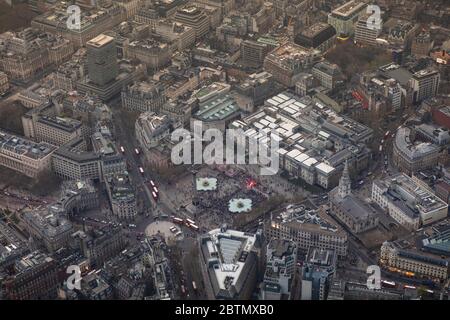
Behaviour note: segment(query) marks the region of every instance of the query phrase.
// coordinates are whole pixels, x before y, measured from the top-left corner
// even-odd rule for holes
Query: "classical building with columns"
[[[337,187],[330,192],[330,206],[331,214],[335,216],[349,228],[351,232],[357,234],[375,228],[378,224],[378,216],[376,210],[352,194],[351,189],[351,181],[348,166],[348,162],[346,162],[338,187]]]

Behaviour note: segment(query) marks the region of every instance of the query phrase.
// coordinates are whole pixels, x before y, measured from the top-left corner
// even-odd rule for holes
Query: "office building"
[[[196,5],[189,5],[177,10],[173,17],[173,20],[189,27],[193,28],[195,32],[196,40],[200,39],[208,33],[210,29],[210,19],[206,13],[204,9]]]
[[[374,102],[381,101],[385,102],[388,110],[398,110],[402,107],[404,99],[403,93],[405,90],[397,80],[393,78],[387,77],[377,74],[369,73],[367,76],[363,75],[362,80],[364,87],[364,93],[368,98],[369,102],[368,105],[369,109],[375,108]]]
[[[297,246],[293,241],[282,239],[271,239],[267,246],[266,257],[266,268],[261,290],[261,300],[289,300],[291,296],[291,290],[294,282],[297,257]]]
[[[7,74],[3,72],[0,72],[0,96],[2,96],[6,94],[9,90],[10,86],[9,87],[9,82]]]
[[[36,242],[42,243],[49,252],[54,252],[61,248],[66,246],[70,240],[70,236],[73,232],[73,224],[62,215],[50,213],[49,210],[43,209],[45,210],[36,210],[25,212],[23,215],[23,220],[27,230]]]
[[[368,27],[368,23],[370,15],[366,14],[362,14],[358,20],[355,26],[355,33],[354,40],[357,44],[362,45],[376,46],[377,44],[376,39],[380,36],[382,29],[382,25],[380,25],[380,28]]]
[[[100,270],[93,270],[86,275],[81,278],[80,285],[81,288],[80,293],[83,298],[87,300],[112,300],[114,297],[113,287],[101,276]]]
[[[70,17],[71,12],[67,10],[71,3],[65,2],[61,2],[52,7],[51,9],[36,17],[31,22],[31,26],[49,33],[62,36],[72,42],[76,48],[82,47],[90,40],[104,32],[112,29],[112,28],[125,20],[127,15],[126,9],[118,5],[103,5],[99,3],[97,7],[86,10],[81,9],[81,24],[79,28],[71,28],[67,27],[67,22]]]
[[[401,225],[410,230],[415,230],[419,229],[421,225],[427,225],[433,223],[446,217],[448,213],[448,204],[441,200],[431,191],[420,185],[411,178],[405,174],[401,173],[396,175],[391,178],[383,180],[375,180],[372,187],[372,199]]]
[[[175,43],[175,48],[181,52],[193,46],[195,42],[196,37],[195,28],[179,23],[166,20],[162,20],[157,22],[154,29],[155,34],[160,35],[164,41]]]
[[[450,129],[450,106],[446,106],[445,105],[433,108],[432,109],[431,113],[432,111],[433,122],[448,129]]]
[[[106,261],[120,253],[126,246],[126,240],[121,227],[105,226],[101,228],[87,231],[77,231],[71,235],[71,246],[76,249],[80,250],[84,257],[88,259],[91,268],[101,268]]]
[[[75,119],[59,117],[55,117],[40,115],[36,112],[33,112],[31,118],[31,122],[26,133],[27,137],[34,138],[36,141],[49,143],[53,145],[60,146],[65,144],[72,140],[83,136],[82,125],[81,121]]]
[[[411,50],[411,54],[419,58],[428,57],[431,50],[433,46],[433,41],[431,36],[429,32],[422,30],[412,41]]]
[[[79,180],[90,179],[103,181],[105,175],[123,172],[126,168],[126,164],[122,156],[107,137],[103,136],[101,132],[95,132],[91,139],[94,151],[87,151],[86,141],[81,138],[73,140],[59,148],[52,156],[52,166],[53,170],[57,175],[66,180]]]
[[[306,48],[311,48],[319,50],[322,52],[326,52],[335,45],[336,37],[336,32],[334,28],[330,25],[322,22],[318,22],[308,27],[296,36],[295,43]]]
[[[119,74],[114,81],[111,81],[110,83],[103,86],[100,86],[94,83],[90,80],[89,76],[84,76],[78,81],[76,85],[78,93],[82,95],[90,94],[94,94],[103,101],[108,101],[112,98],[120,93],[122,89],[143,75],[145,71],[145,67],[143,64],[135,65],[131,61],[127,60],[121,60],[119,64]]]
[[[409,52],[411,47],[411,43],[417,32],[419,25],[413,22],[406,20],[391,18],[386,22],[385,27],[389,30],[387,39],[391,48],[395,48],[401,51]]]
[[[117,61],[117,57],[116,38],[102,34],[91,40],[86,44],[87,50],[87,74],[76,82],[77,92],[81,94],[95,94],[103,101],[108,101],[117,94],[121,92],[122,88],[133,82],[137,78],[145,72],[145,67],[142,63],[137,65],[128,60],[123,60]]]
[[[275,90],[274,80],[273,75],[267,72],[263,71],[262,72],[256,73],[250,75],[243,81],[236,86],[236,91],[239,93],[248,97],[252,100],[254,106],[258,106],[263,104],[264,100],[268,98],[273,95]]]
[[[334,276],[330,283],[329,291],[328,293],[327,300],[344,300],[345,288],[346,290],[345,286],[346,284],[344,280],[339,279],[335,277]]]
[[[64,112],[71,113],[72,118],[80,120],[83,126],[82,128],[83,136],[87,138],[99,130],[102,134],[109,135],[114,134],[114,127],[112,123],[112,112],[107,104],[103,103],[99,97],[92,95],[84,95],[73,93],[64,98],[62,103]],[[109,133],[105,132],[109,130]]]
[[[113,214],[120,220],[134,220],[137,214],[137,198],[135,190],[131,183],[127,172],[125,171],[122,173],[108,176],[105,180],[107,190]]]
[[[437,126],[433,124],[423,123],[414,127],[416,136],[417,137],[422,140],[431,142],[436,145],[440,146],[444,146],[450,143],[450,134],[448,129]]]
[[[302,267],[301,294],[301,300],[325,300],[327,299],[330,286],[336,267],[336,256],[334,250],[326,249],[320,249],[315,247],[311,247],[308,252],[306,259]]]
[[[15,229],[4,221],[0,221],[0,269],[7,270],[14,267],[14,264],[30,251],[27,243],[25,238]]]
[[[219,9],[221,14],[221,16],[228,16],[230,12],[234,9],[235,9],[235,0],[196,0],[195,3],[202,7],[205,6],[211,6]]]
[[[166,43],[151,39],[147,39],[143,40],[138,40],[130,42],[127,46],[125,57],[128,59],[136,59],[143,63],[149,71],[150,70],[155,71],[167,66],[170,62],[171,54],[171,50],[168,44]]]
[[[413,141],[412,129],[408,127],[402,127],[397,130],[393,144],[393,164],[401,171],[410,174],[420,170],[434,167],[437,165],[441,148],[431,142],[417,141]]]
[[[158,115],[152,112],[143,112],[136,121],[135,128],[136,135],[136,139],[141,147],[145,151],[149,151],[153,148],[158,146],[162,140],[169,137],[172,128],[170,119],[165,115]]]
[[[358,20],[360,16],[364,13],[367,5],[364,3],[356,0],[352,0],[333,10],[328,16],[328,23],[335,28],[337,36],[352,36],[354,33],[354,25]]]
[[[285,208],[271,213],[270,224],[265,227],[265,237],[268,239],[290,239],[296,243],[298,249],[306,252],[312,247],[327,249],[333,249],[338,257],[345,257],[347,254],[348,241],[346,232],[338,225],[334,224],[330,218],[323,212],[307,208],[301,203],[296,205],[289,205]]]
[[[86,43],[87,53],[87,70],[90,81],[96,85],[103,86],[115,80],[119,72],[117,61],[117,52],[114,38],[103,34],[102,34],[90,40]]]
[[[261,67],[264,61],[265,56],[270,50],[268,45],[257,41],[251,40],[243,40],[240,45],[241,55],[241,59],[244,64],[251,67]]]
[[[144,112],[151,111],[156,112],[160,110],[161,106],[165,103],[166,99],[165,94],[165,90],[163,86],[156,83],[150,82],[137,82],[123,89],[121,94],[122,102],[122,107],[128,110]]]
[[[59,284],[58,279],[58,273],[57,264],[55,260],[46,254],[39,251],[35,251],[16,261],[13,274],[6,277],[1,284],[4,293],[4,297],[9,300],[36,300],[55,299],[57,295],[57,289]]]
[[[25,89],[20,91],[16,99],[24,106],[29,109],[37,108],[49,103],[51,99],[52,91],[50,88],[42,86],[38,83],[35,83],[29,87]]]
[[[320,51],[315,49],[305,48],[289,42],[273,50],[265,57],[264,64],[264,70],[272,74],[275,80],[287,87],[295,86],[293,80],[294,76],[311,68],[320,56]]]
[[[318,80],[310,73],[302,73],[298,75],[297,80],[295,84],[295,93],[300,97],[308,96],[312,89],[318,86]]]
[[[424,69],[413,74],[411,82],[411,87],[413,91],[413,103],[417,104],[425,100],[436,96],[438,92],[439,88],[440,79],[440,75],[439,71],[431,69]]]
[[[0,131],[0,165],[4,166],[18,172],[30,177],[37,177],[40,173],[51,170],[51,158],[53,153],[56,149],[56,147],[44,142],[37,143],[22,137],[16,136]]]
[[[21,83],[27,83],[36,79],[51,66],[57,65],[70,58],[74,51],[74,47],[72,42],[63,37],[40,31],[34,28],[27,28],[19,32],[7,32],[0,35],[0,42],[4,44],[0,47],[0,70],[6,73],[9,79]]]
[[[380,252],[380,264],[391,271],[410,276],[417,276],[433,279],[448,280],[448,268],[449,262],[446,260],[439,257],[426,254],[415,250],[402,248],[401,242],[386,242],[383,243]]]
[[[256,285],[257,269],[259,257],[257,235],[228,229],[226,224],[219,229],[215,229],[200,237],[199,241],[200,251],[200,261],[201,269],[208,299],[224,299],[228,300],[233,299],[243,300],[251,297]]]
[[[314,65],[312,69],[312,73],[315,78],[319,81],[320,85],[328,89],[334,89],[339,81],[342,81],[343,77],[342,73],[338,65],[331,63],[327,61],[323,61]]]

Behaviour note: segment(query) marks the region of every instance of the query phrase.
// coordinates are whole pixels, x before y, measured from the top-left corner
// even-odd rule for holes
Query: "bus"
[[[390,132],[390,130],[386,131],[386,132],[384,136],[385,139],[389,136]]]
[[[172,233],[176,233],[178,229],[174,226],[173,226],[169,229]]]
[[[154,184],[153,180],[150,180],[150,183],[152,187],[155,187],[155,182]]]
[[[199,227],[197,225],[193,224],[190,223],[189,226],[190,228],[196,231],[200,230],[199,229]]]
[[[120,149],[122,153],[125,153],[125,150],[123,146],[120,146]]]
[[[159,191],[157,187],[155,186],[153,186],[153,190],[157,193],[159,193]]]
[[[349,36],[345,34],[343,34],[341,33],[338,37],[337,35],[337,40],[341,41],[343,42],[348,40],[349,38]]]
[[[383,287],[394,288],[396,287],[396,283],[392,281],[382,280],[381,283]]]
[[[174,223],[179,224],[183,224],[183,219],[177,217],[173,217],[172,220]]]
[[[187,218],[186,221],[187,223],[192,224],[196,224],[194,223],[196,222],[191,219]]]
[[[194,290],[197,290],[197,287],[195,281],[192,281],[192,285]]]
[[[154,200],[157,201],[158,199],[158,194],[156,192],[152,191],[151,193]]]
[[[144,174],[144,171],[142,167],[139,167],[139,172],[142,174]]]
[[[140,153],[139,149],[137,148],[135,148],[135,151],[136,155],[139,155]]]
[[[175,235],[177,237],[181,236],[182,235],[182,231],[178,231]]]

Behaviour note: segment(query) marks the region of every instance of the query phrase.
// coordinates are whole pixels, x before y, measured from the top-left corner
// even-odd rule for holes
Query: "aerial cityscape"
[[[266,300],[450,300],[450,0],[0,0],[0,300],[251,300],[270,313]],[[201,309],[188,311],[183,303],[182,314],[202,313]]]

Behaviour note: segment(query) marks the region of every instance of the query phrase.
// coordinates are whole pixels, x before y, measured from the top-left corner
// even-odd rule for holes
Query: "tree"
[[[371,47],[359,47],[348,40],[347,42],[337,44],[335,48],[327,53],[325,57],[327,60],[340,66],[348,79],[351,79],[353,75],[359,73],[376,68],[391,61],[391,56],[387,51],[381,48]]]
[[[27,111],[25,107],[18,102],[15,102],[1,106],[0,107],[0,128],[1,128],[16,134],[23,135],[22,117]]]
[[[33,182],[29,190],[34,194],[40,196],[46,196],[51,194],[59,190],[62,181],[59,177],[49,170],[44,170],[46,171],[41,172],[38,176]]]
[[[140,112],[121,109],[119,115],[123,121],[125,133],[124,131],[124,135],[125,134],[134,138],[135,138],[135,125],[136,121],[140,114]]]
[[[31,11],[27,3],[16,4],[11,7],[4,2],[0,0],[0,34],[9,30],[14,30],[25,27],[29,26],[30,23],[33,17],[35,17],[37,14]]]

